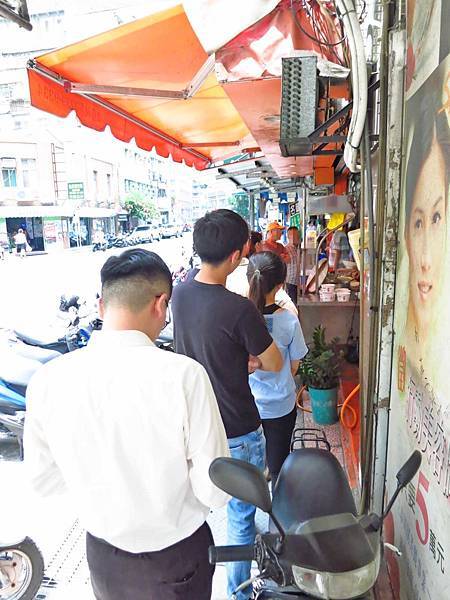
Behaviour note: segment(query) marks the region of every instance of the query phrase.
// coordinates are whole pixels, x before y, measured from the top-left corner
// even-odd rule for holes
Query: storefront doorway
[[[13,218],[6,218],[6,225],[8,237],[11,238],[16,234],[19,228],[23,229],[27,236],[28,242],[33,251],[44,251],[43,222],[42,217],[17,217]]]

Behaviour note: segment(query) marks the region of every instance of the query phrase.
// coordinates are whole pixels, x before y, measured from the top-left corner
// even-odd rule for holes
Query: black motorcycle
[[[256,560],[260,575],[243,583],[234,593],[254,586],[257,600],[293,600],[324,599],[343,600],[367,598],[377,579],[383,552],[382,525],[399,493],[412,479],[420,467],[421,454],[416,450],[397,474],[397,488],[383,515],[370,514],[358,515],[353,496],[345,472],[333,454],[322,431],[297,429],[294,433],[293,450],[284,463],[271,498],[268,485],[262,472],[252,464],[232,458],[218,458],[210,465],[210,476],[215,485],[232,496],[256,506],[271,516],[270,532],[257,536],[254,545],[210,547],[210,563]],[[307,447],[307,441],[314,441],[316,447]]]

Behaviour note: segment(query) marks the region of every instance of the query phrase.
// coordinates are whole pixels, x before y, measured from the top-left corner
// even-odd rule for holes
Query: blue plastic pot
[[[326,389],[318,389],[309,387],[309,392],[311,400],[311,406],[313,418],[316,424],[323,425],[331,425],[338,421],[337,402],[338,392],[338,388]]]

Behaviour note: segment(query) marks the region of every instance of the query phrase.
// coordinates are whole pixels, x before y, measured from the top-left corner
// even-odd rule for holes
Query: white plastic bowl
[[[351,294],[350,290],[346,289],[337,289],[336,294],[338,302],[348,302],[350,299],[350,294]]]
[[[325,293],[334,293],[336,285],[334,284],[322,284],[320,291],[322,291]]]
[[[320,290],[319,294],[321,303],[322,302],[331,302],[335,300],[335,292],[333,291],[324,291]]]

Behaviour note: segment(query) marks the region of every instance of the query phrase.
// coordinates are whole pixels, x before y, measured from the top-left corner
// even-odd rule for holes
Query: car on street
[[[153,234],[153,230],[151,225],[139,225],[134,229],[128,237],[129,242],[144,243],[150,243],[154,240]]]
[[[157,224],[152,224],[151,227],[152,234],[154,242],[155,241],[160,241],[162,237],[161,231],[161,227]]]
[[[181,227],[177,225],[173,224],[166,224],[162,226],[161,234],[163,238],[180,237],[181,237],[182,233]]]

